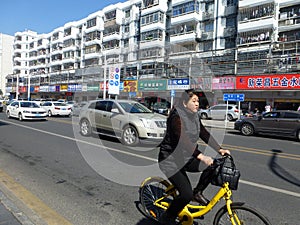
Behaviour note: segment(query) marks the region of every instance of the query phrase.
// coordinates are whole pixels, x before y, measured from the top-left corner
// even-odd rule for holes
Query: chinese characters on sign
[[[234,89],[235,83],[235,77],[231,77],[233,76],[229,77],[226,77],[212,78],[212,89],[215,90],[230,89]]]
[[[177,89],[182,89],[180,90],[189,89],[190,87],[190,85],[189,78],[183,78],[181,79],[174,79],[168,80],[168,87],[167,85],[168,90]]]
[[[138,90],[141,91],[162,91],[166,90],[167,80],[142,80],[138,82]]]
[[[280,74],[276,75],[272,75],[250,76],[237,76],[236,79],[236,89],[300,89],[300,74]]]
[[[124,92],[137,92],[137,81],[135,80],[126,80],[122,83],[124,83]]]

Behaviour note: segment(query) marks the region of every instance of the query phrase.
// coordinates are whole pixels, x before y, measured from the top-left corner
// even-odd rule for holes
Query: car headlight
[[[142,121],[142,122],[145,128],[154,129],[153,122],[153,121],[148,119],[142,118],[139,119]]]

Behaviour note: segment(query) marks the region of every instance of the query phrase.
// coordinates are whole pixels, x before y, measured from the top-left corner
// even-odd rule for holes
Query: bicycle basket
[[[215,160],[214,164],[216,168],[215,169],[213,174],[213,178],[211,182],[211,184],[218,186],[223,186],[224,183],[227,182],[229,183],[229,188],[232,190],[237,190],[240,176],[240,172],[236,167],[234,163],[233,159],[229,154],[228,156],[218,159]]]

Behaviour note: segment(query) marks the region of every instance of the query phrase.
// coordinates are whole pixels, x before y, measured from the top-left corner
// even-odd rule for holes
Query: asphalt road
[[[100,141],[98,137],[81,137],[78,132],[78,127],[71,122],[76,123],[76,119],[54,117],[45,122],[39,121],[33,122],[8,119],[0,112],[0,169],[5,172],[29,192],[27,199],[33,198],[30,194],[38,198],[44,204],[71,224],[82,225],[115,225],[122,224],[149,225],[154,223],[145,218],[138,210],[138,184],[149,175],[160,175],[156,165],[157,149],[148,145],[129,149],[119,143],[117,139],[104,138]],[[245,137],[240,135],[235,131],[216,128],[211,131],[224,147],[230,149],[242,174],[238,190],[233,192],[235,201],[244,201],[265,214],[273,224],[284,225],[298,225],[300,218],[298,212],[300,200],[300,175],[299,166],[300,154],[299,149],[300,143],[290,139],[284,139],[260,136],[256,137]],[[36,224],[42,224],[47,219],[25,208],[29,205],[16,201],[19,207],[25,211]],[[211,224],[214,213],[222,205],[218,205],[200,224]],[[206,197],[211,197],[218,189],[211,185],[205,193]],[[200,143],[206,153],[213,155],[213,151]],[[195,183],[198,176],[191,173],[192,182]]]

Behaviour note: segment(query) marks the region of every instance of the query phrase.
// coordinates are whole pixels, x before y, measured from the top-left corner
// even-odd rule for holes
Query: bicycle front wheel
[[[217,213],[214,219],[214,225],[230,225],[234,224],[239,225],[272,225],[266,217],[256,210],[248,206],[242,205],[234,205],[234,202],[231,206],[232,211],[234,216],[234,222],[236,223],[232,223],[228,214],[227,209],[225,206],[220,209]]]
[[[155,205],[154,204],[155,201],[164,197],[167,195],[166,190],[166,189],[170,187],[171,185],[169,182],[161,178],[157,177],[152,177],[150,178],[144,182],[140,188],[140,202],[147,217],[151,218],[155,220],[158,220],[164,211],[164,209]],[[173,199],[170,197],[165,197],[167,198],[162,201],[170,201]]]

